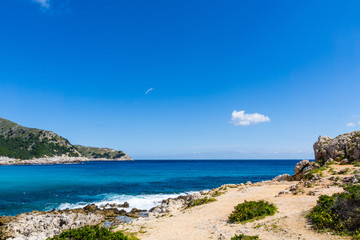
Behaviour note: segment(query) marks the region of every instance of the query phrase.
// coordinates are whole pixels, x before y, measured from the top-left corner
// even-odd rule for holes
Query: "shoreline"
[[[75,164],[85,162],[93,162],[97,161],[102,162],[120,161],[118,162],[125,161],[134,161],[133,159],[127,156],[122,157],[114,159],[96,158],[72,157],[60,157],[42,158],[23,160],[5,157],[0,157],[0,166],[22,165],[46,165],[65,164]]]

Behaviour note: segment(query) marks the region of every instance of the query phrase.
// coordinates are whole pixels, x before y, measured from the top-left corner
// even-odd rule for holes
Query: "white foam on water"
[[[137,195],[136,196],[128,195],[109,194],[99,195],[104,197],[102,200],[93,202],[79,202],[74,204],[70,203],[62,203],[57,209],[61,210],[68,209],[82,208],[90,204],[94,204],[99,207],[103,207],[107,204],[122,204],[125,202],[129,202],[130,208],[135,208],[143,210],[149,210],[154,207],[158,205],[163,200],[170,198],[175,198],[181,195],[185,195],[190,194],[196,192],[186,192],[188,193],[174,194],[159,194]]]

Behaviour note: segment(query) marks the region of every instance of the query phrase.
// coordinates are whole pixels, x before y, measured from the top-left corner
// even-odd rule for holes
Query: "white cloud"
[[[50,6],[50,0],[32,0],[37,3],[38,3],[44,8],[49,8]]]
[[[153,90],[153,88],[148,89],[145,93],[146,94],[150,93],[149,92]]]
[[[352,127],[356,126],[356,123],[352,122],[350,122],[345,125],[348,127]]]
[[[240,126],[238,125],[244,126],[248,126],[252,124],[255,124],[263,122],[270,122],[270,118],[269,117],[262,114],[256,113],[250,114],[246,114],[245,111],[238,111],[234,110],[232,113],[232,117],[231,122],[232,123],[236,126]]]
[[[351,127],[360,126],[360,121],[358,122],[350,122],[346,124],[347,127]]]

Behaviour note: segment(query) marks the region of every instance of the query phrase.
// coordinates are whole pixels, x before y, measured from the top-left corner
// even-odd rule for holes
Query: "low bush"
[[[351,163],[355,166],[358,167],[360,166],[360,162],[359,161],[355,161]]]
[[[345,187],[345,192],[341,193],[333,194],[332,196],[324,195],[320,196],[316,206],[314,207],[308,215],[308,217],[314,225],[318,230],[329,230],[333,231],[338,234],[344,235],[348,235],[352,236],[357,239],[360,239],[360,185],[351,185]]]
[[[259,240],[259,237],[257,236],[250,236],[242,234],[238,235],[235,235],[235,236],[230,239],[232,240]]]
[[[59,235],[52,238],[48,238],[48,240],[138,240],[136,237],[124,235],[122,232],[112,232],[106,228],[101,228],[98,226],[86,226],[84,227],[79,229],[75,229],[67,230],[63,232]]]
[[[319,167],[318,169],[314,169],[310,171],[310,172],[306,174],[305,178],[308,180],[311,180],[312,179],[317,175],[321,177],[323,177],[323,173],[321,169]]]
[[[217,197],[222,195],[226,193],[221,191],[216,190],[216,191],[211,194],[212,197]]]
[[[263,218],[270,215],[274,215],[276,213],[277,209],[275,205],[271,203],[261,200],[259,201],[246,201],[243,203],[236,206],[235,205],[235,209],[233,212],[229,217],[230,222],[244,222]]]
[[[216,201],[216,199],[215,198],[211,198],[205,197],[206,198],[201,198],[194,200],[192,200],[188,203],[187,208],[190,208],[196,206],[205,204]]]

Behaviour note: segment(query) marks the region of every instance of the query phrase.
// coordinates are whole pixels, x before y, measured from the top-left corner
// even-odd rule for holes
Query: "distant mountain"
[[[83,158],[87,160],[91,159],[98,160],[133,160],[122,151],[117,151],[112,149],[106,148],[86,147],[78,145],[73,145],[66,139],[51,131],[25,127],[0,117],[0,156],[5,157],[24,160],[42,158],[60,157],[73,158]]]

